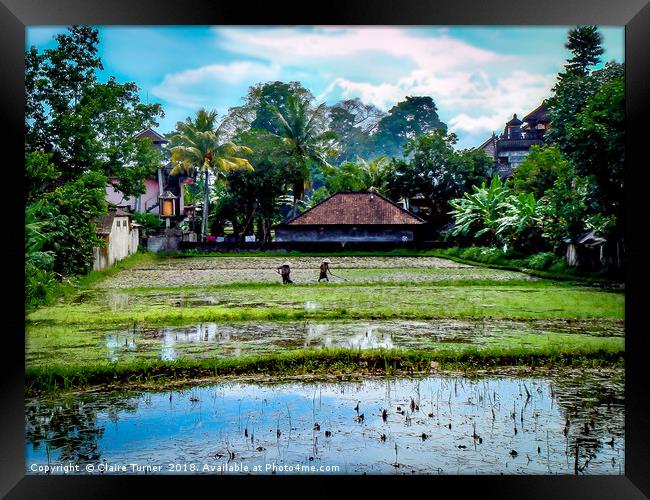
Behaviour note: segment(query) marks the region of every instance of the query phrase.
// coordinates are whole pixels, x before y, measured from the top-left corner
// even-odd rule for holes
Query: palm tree
[[[370,161],[365,160],[359,157],[357,161],[361,168],[364,184],[369,189],[374,189],[380,192],[384,192],[386,185],[386,174],[390,166],[390,162],[387,156],[383,155]]]
[[[173,168],[169,174],[174,175],[184,173],[195,176],[199,171],[204,177],[204,196],[201,235],[202,240],[207,233],[208,225],[209,197],[209,182],[210,172],[217,176],[229,171],[242,169],[253,170],[253,166],[245,159],[237,155],[253,153],[250,148],[229,142],[220,143],[221,129],[216,124],[217,112],[214,110],[208,111],[202,108],[197,113],[193,122],[189,117],[185,123],[177,122],[177,131],[170,139]]]
[[[282,113],[276,108],[272,109],[282,128],[282,138],[287,148],[288,164],[288,180],[292,184],[293,196],[292,216],[295,216],[297,201],[304,196],[304,192],[310,185],[310,173],[309,166],[312,162],[324,169],[334,169],[325,159],[327,149],[326,141],[334,137],[331,132],[321,132],[320,118],[322,118],[325,108],[325,103],[318,106],[311,114],[308,109],[308,101],[304,99],[299,99],[290,94],[287,99],[286,113]]]

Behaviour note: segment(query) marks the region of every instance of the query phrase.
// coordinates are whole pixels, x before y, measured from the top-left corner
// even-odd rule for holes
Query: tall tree
[[[419,136],[428,134],[436,129],[447,130],[447,126],[440,119],[437,113],[437,108],[432,98],[428,96],[411,96],[400,102],[388,111],[388,115],[383,117],[379,122],[374,137],[376,147],[375,151],[377,155],[386,155],[390,157],[399,157],[404,152],[403,147],[407,141],[412,140]]]
[[[572,51],[572,56],[567,62],[566,71],[559,75],[551,97],[547,102],[550,126],[546,139],[556,146],[572,165],[577,175],[587,182],[586,193],[587,214],[591,218],[596,217],[608,224],[597,224],[607,235],[612,262],[622,266],[625,250],[623,236],[624,218],[623,175],[624,151],[624,65],[610,61],[601,69],[591,71],[591,66],[598,61],[602,50],[600,44],[601,38],[593,26],[570,31],[568,46]]]
[[[329,108],[329,128],[338,135],[332,145],[336,149],[337,153],[333,159],[334,163],[339,164],[345,161],[352,161],[358,157],[370,157],[373,153],[375,145],[373,138],[380,120],[385,114],[373,105],[364,103],[358,98],[340,101]]]
[[[230,108],[222,124],[223,133],[232,136],[250,129],[260,129],[277,135],[282,133],[283,128],[275,114],[275,109],[286,114],[289,96],[296,96],[310,104],[313,99],[313,95],[308,89],[304,88],[300,82],[276,82],[259,83],[250,87],[244,100],[244,105]]]
[[[185,122],[178,122],[175,133],[170,136],[170,147],[174,166],[170,174],[175,176],[181,172],[192,175],[199,173],[203,176],[204,188],[204,197],[202,218],[201,237],[205,237],[207,233],[210,201],[209,196],[210,176],[211,172],[217,176],[230,171],[242,169],[253,170],[252,166],[247,159],[240,157],[239,155],[253,152],[247,147],[237,145],[231,142],[221,142],[217,120],[217,112],[213,110],[209,111],[202,108],[197,113],[194,119],[188,117]]]
[[[39,254],[49,258],[29,259],[26,268],[26,290],[29,302],[34,298],[42,299],[45,294],[42,284],[55,276],[59,278],[85,273],[92,267],[94,246],[102,245],[96,236],[96,219],[107,212],[105,187],[110,180],[117,179],[115,186],[127,196],[141,194],[145,190],[144,179],[158,167],[160,156],[150,141],[136,138],[137,132],[157,125],[157,118],[164,116],[160,104],[145,104],[140,101],[137,87],[133,82],[121,83],[111,76],[102,84],[96,75],[103,67],[99,54],[99,30],[89,26],[70,26],[68,31],[55,36],[56,46],[40,51],[31,46],[25,53],[25,150],[26,210],[32,222],[49,221],[43,228]],[[28,232],[27,238],[35,238],[35,232]],[[26,247],[33,248],[29,240]]]
[[[275,116],[282,126],[281,132],[277,135],[283,138],[287,160],[287,178],[291,181],[294,200],[292,214],[295,215],[297,200],[302,199],[306,188],[310,181],[310,163],[324,169],[332,169],[326,158],[328,154],[327,142],[332,139],[333,135],[330,131],[323,130],[321,121],[325,111],[325,105],[321,104],[311,113],[308,108],[308,101],[293,95],[289,95],[286,108],[283,112],[279,108],[274,109]]]
[[[26,156],[38,151],[51,155],[51,162],[59,174],[57,182],[48,184],[48,189],[75,179],[89,171],[98,172],[110,178],[119,178],[119,190],[128,196],[144,193],[144,178],[158,167],[159,157],[151,142],[135,138],[138,131],[157,126],[157,118],[164,116],[160,104],[141,104],[136,84],[129,82],[121,84],[112,76],[106,83],[98,83],[96,72],[103,68],[98,52],[99,35],[97,29],[87,26],[70,26],[68,33],[56,35],[57,46],[39,53],[34,46],[26,52]]]
[[[588,73],[589,67],[599,63],[600,57],[604,52],[602,45],[602,37],[598,30],[597,26],[579,26],[568,32],[568,40],[565,47],[571,51],[572,55],[565,66],[567,74],[571,75],[584,76]]]
[[[453,146],[458,142],[454,133],[447,134],[444,130],[435,130],[426,135],[420,136],[407,142],[404,148],[408,160],[396,160],[393,167],[388,174],[389,196],[394,199],[404,198],[408,199],[421,194],[424,198],[424,204],[431,209],[430,221],[438,226],[448,221],[449,200],[460,197],[464,192],[468,192],[473,185],[477,185],[489,178],[488,171],[491,165],[490,159],[481,151],[456,151]]]

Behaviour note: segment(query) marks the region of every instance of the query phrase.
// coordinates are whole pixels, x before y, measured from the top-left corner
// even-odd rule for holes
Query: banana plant
[[[484,182],[480,187],[472,186],[473,193],[465,193],[463,198],[449,201],[453,209],[450,213],[454,218],[455,228],[451,231],[452,236],[463,235],[470,235],[476,238],[487,237],[493,242],[497,239],[497,232],[499,228],[499,221],[502,215],[502,204],[511,195],[508,187],[504,185],[499,176],[495,174],[488,188]]]

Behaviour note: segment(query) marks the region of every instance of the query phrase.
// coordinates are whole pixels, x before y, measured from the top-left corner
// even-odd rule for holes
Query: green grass
[[[28,393],[66,389],[81,388],[96,384],[163,383],[171,380],[236,375],[265,374],[289,375],[310,374],[342,374],[351,373],[394,374],[399,372],[430,371],[433,365],[437,369],[483,369],[503,366],[552,367],[576,366],[587,367],[621,365],[623,361],[622,351],[600,347],[568,350],[548,349],[534,353],[526,349],[455,350],[442,351],[394,350],[355,351],[344,349],[301,350],[235,358],[167,361],[153,360],[135,360],[130,363],[111,363],[57,364],[26,368],[26,386]]]
[[[91,270],[87,275],[69,277],[57,283],[52,289],[48,291],[47,298],[44,303],[36,304],[26,307],[26,315],[34,311],[41,307],[47,306],[57,301],[68,299],[82,290],[88,289],[110,276],[112,276],[122,271],[146,264],[155,262],[157,259],[156,255],[144,250],[140,250],[132,255],[123,259],[107,269],[100,271]]]
[[[173,307],[174,295],[167,295],[162,291],[148,295],[141,300],[133,299],[131,304],[113,311],[99,301],[77,304],[69,303],[38,309],[27,316],[28,322],[36,322],[126,324],[136,322],[146,322],[154,324],[172,324],[213,321],[325,319],[376,319],[397,318],[420,319],[443,318],[492,318],[543,319],[560,318],[583,319],[595,318],[624,319],[624,295],[586,288],[547,283],[524,284],[496,284],[489,286],[457,286],[419,285],[405,286],[371,285],[316,286],[312,285],[212,288],[211,293],[221,304],[196,307]],[[305,309],[305,302],[315,303],[317,309]]]

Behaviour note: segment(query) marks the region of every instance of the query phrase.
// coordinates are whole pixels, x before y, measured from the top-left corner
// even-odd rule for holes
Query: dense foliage
[[[572,53],[552,90],[552,95],[546,102],[550,124],[543,147],[533,147],[524,162],[516,169],[510,186],[493,182],[490,188],[481,188],[453,202],[456,229],[450,235],[479,243],[512,244],[528,251],[558,249],[565,243],[574,243],[585,231],[593,231],[606,237],[604,262],[615,268],[623,267],[625,249],[623,236],[624,218],[624,66],[611,61],[599,69],[594,69],[603,53],[600,34],[594,26],[580,26],[569,31],[566,46]],[[510,221],[512,230],[498,229],[505,220]],[[513,193],[505,194],[512,187],[517,194],[517,203]],[[497,198],[502,194],[510,203]]]
[[[438,129],[426,135],[419,136],[406,142],[404,149],[407,160],[395,160],[392,167],[387,173],[388,195],[395,200],[402,198],[409,199],[419,195],[423,198],[422,202],[428,210],[428,219],[438,228],[449,221],[449,201],[460,196],[475,186],[489,178],[488,173],[492,166],[491,161],[483,151],[458,151],[454,149],[457,139],[455,134]]]
[[[93,246],[103,244],[96,237],[95,220],[106,213],[105,189],[108,184],[118,186],[125,196],[144,193],[144,179],[157,169],[160,159],[150,140],[136,138],[138,131],[157,125],[156,119],[164,115],[160,105],[141,103],[135,83],[120,83],[111,76],[104,84],[98,81],[97,72],[103,68],[98,52],[98,29],[86,26],[71,26],[67,33],[56,35],[57,46],[40,52],[32,46],[25,54],[26,95],[25,178],[27,189],[25,194],[27,225],[36,230],[26,232],[26,292],[28,304],[41,302],[56,281],[71,276],[88,272],[93,260]]]

